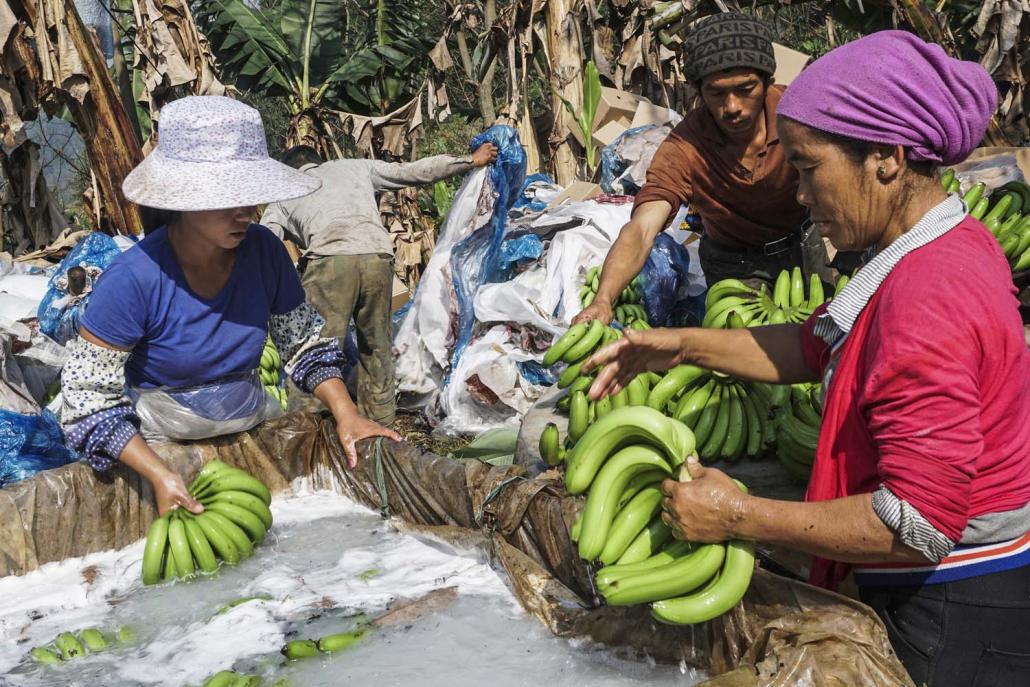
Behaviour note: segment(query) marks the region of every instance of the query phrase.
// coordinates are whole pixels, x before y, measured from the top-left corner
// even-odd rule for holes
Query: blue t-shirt
[[[208,300],[192,292],[162,227],[119,256],[102,275],[86,309],[82,325],[102,341],[133,350],[125,368],[128,385],[147,389],[157,386],[181,387],[202,384],[233,374],[257,369],[266,338],[270,315],[288,313],[306,300],[299,277],[281,241],[264,226],[252,224],[237,251],[232,274],[220,293]]]

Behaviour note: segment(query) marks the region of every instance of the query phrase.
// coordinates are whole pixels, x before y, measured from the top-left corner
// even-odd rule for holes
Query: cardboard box
[[[621,135],[627,130],[627,127],[618,122],[612,121],[606,124],[594,133],[594,141],[596,145],[602,148],[607,146],[614,142]]]
[[[607,87],[602,87],[601,96],[595,116],[594,125],[595,134],[609,122],[617,122],[627,129],[631,125],[639,103],[645,99],[640,96],[624,91]],[[574,124],[569,127],[574,137],[581,145],[585,144],[582,134]]]
[[[811,58],[807,54],[773,43],[774,55],[777,67],[774,76],[774,84],[789,85],[801,72]]]
[[[394,274],[393,279],[391,312],[395,312],[405,305],[410,298],[410,293],[408,289],[398,277]]]
[[[602,193],[601,187],[595,183],[583,181],[575,181],[565,189],[562,193],[549,203],[546,209],[549,210],[568,202],[577,202],[597,197]]]
[[[638,105],[636,112],[629,128],[635,128],[648,125],[660,125],[671,123],[675,117],[675,113],[667,107],[656,105],[647,100],[642,100]]]

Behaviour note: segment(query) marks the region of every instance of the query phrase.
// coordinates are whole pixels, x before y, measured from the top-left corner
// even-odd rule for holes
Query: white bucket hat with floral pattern
[[[122,187],[125,197],[135,203],[158,209],[185,211],[210,210],[252,206],[306,196],[319,188],[322,181],[272,159],[268,156],[263,126],[258,110],[224,96],[190,96],[169,103],[160,112],[159,137],[157,146],[124,180]]]

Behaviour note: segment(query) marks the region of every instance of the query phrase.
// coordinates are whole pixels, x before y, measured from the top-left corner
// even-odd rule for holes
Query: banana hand
[[[603,366],[589,392],[589,397],[593,400],[618,393],[630,383],[638,374],[649,371],[662,372],[683,362],[685,355],[679,333],[675,329],[657,328],[640,332],[630,329],[625,331],[624,337],[595,353],[581,364],[580,374],[584,374]]]

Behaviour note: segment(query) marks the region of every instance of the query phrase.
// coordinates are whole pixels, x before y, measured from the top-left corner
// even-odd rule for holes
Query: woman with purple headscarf
[[[584,363],[584,371],[606,364],[590,391],[593,398],[617,392],[638,373],[690,362],[740,378],[770,383],[824,382],[825,396],[818,446],[805,504],[745,496],[722,471],[687,460],[693,481],[663,483],[665,519],[677,537],[702,542],[746,539],[786,546],[814,555],[811,582],[834,589],[852,572],[861,597],[883,619],[893,646],[916,684],[938,686],[1030,685],[1030,363],[1008,264],[997,242],[957,196],[942,190],[937,168],[962,161],[980,142],[998,100],[995,85],[980,65],[949,58],[942,49],[903,31],[886,31],[843,45],[810,65],[786,91],[778,107],[778,128],[787,157],[800,173],[798,197],[822,232],[839,250],[867,250],[871,258],[846,287],[805,323],[735,330],[665,329],[631,333]]]

